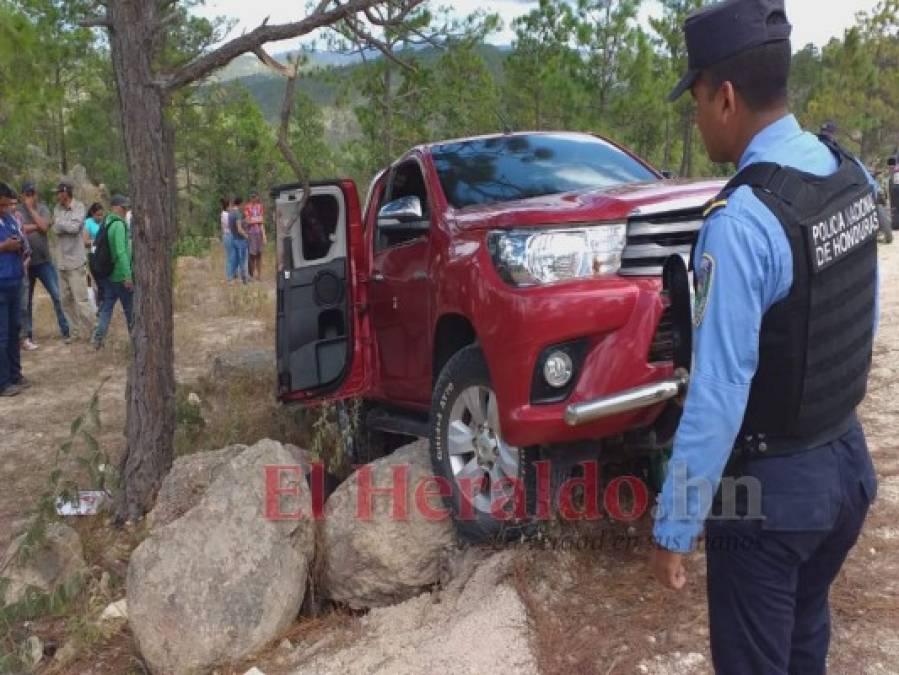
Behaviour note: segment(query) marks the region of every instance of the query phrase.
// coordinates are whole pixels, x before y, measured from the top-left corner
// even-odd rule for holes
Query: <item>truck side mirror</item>
[[[430,224],[424,217],[420,198],[416,196],[406,196],[392,201],[383,206],[378,214],[378,229],[385,231],[404,231],[417,230],[425,231],[430,228]]]
[[[895,167],[897,164],[897,158],[895,157],[890,157],[887,161],[887,165],[891,167]]]
[[[672,171],[668,170],[664,170],[660,172],[662,173],[661,174],[664,179],[670,179],[674,178],[674,174]]]

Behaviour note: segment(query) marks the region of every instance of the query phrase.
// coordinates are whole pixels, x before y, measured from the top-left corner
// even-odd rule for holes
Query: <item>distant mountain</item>
[[[269,74],[270,70],[253,55],[245,54],[232,61],[229,65],[218,71],[209,79],[213,81],[222,82],[259,75]],[[361,56],[357,54],[347,54],[331,51],[307,52],[307,69],[349,66],[361,62]],[[288,57],[295,55],[297,51],[289,51],[273,54],[274,59],[286,64]],[[380,54],[371,50],[366,53],[376,59]]]
[[[277,121],[286,84],[285,79],[274,73],[254,56],[246,55],[237,59],[211,79],[212,82],[237,84],[246,88],[257,102],[267,120],[273,123]],[[340,83],[353,75],[362,60],[358,55],[348,55],[332,52],[316,52],[310,56],[308,71],[297,83],[299,89],[306,92],[321,107],[331,107],[335,105],[340,91]],[[498,80],[502,81],[504,66],[510,47],[484,44],[478,48],[488,67]],[[439,58],[440,51],[432,47],[416,50],[416,58],[427,65]],[[272,55],[280,61],[286,61],[289,52]],[[372,58],[380,58],[380,54],[372,54]]]
[[[261,62],[254,55],[246,54],[235,59],[229,64],[212,75],[209,79],[214,82],[226,82],[239,79],[257,76],[274,76],[270,69]],[[359,54],[348,54],[331,51],[316,51],[307,53],[308,62],[307,69],[338,68],[350,66],[360,63],[362,59]],[[510,50],[510,46],[497,46],[486,44],[481,47],[482,53],[491,67],[497,60],[497,56],[501,62]],[[289,56],[295,55],[295,50],[273,54],[274,58],[281,62],[286,62]],[[431,52],[436,54],[436,50],[429,46],[423,46],[415,50],[424,54]],[[373,59],[380,58],[380,53],[374,50],[369,50],[366,55]]]

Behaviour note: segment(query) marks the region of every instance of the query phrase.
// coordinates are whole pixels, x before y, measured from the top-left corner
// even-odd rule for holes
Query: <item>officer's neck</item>
[[[729,160],[735,164],[739,163],[753,139],[766,128],[790,114],[789,106],[783,105],[769,110],[748,113],[743,124],[738,125],[740,130],[735,136],[732,155]]]

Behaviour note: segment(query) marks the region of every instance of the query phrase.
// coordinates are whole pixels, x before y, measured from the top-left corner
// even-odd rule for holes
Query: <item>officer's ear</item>
[[[738,95],[732,82],[728,81],[723,81],[719,86],[718,90],[715,95],[716,105],[721,115],[725,117],[730,117],[737,114],[738,106],[743,102],[738,100]]]

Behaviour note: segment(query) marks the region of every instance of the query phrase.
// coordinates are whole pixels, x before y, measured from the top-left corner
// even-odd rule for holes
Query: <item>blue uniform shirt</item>
[[[654,531],[655,542],[671,551],[690,552],[702,528],[743,420],[752,381],[758,365],[759,338],[762,319],[771,306],[787,297],[793,284],[792,254],[785,232],[774,214],[755,196],[751,188],[744,185],[732,193],[725,207],[714,212],[705,222],[698,239],[695,261],[705,260],[705,272],[710,276],[701,323],[694,329],[694,359],[689,390],[675,440],[668,475],[659,500]],[[813,134],[803,131],[793,115],[788,115],[759,132],[748,146],[739,164],[739,171],[754,163],[771,162],[821,176],[833,175],[838,166],[836,157]]]

